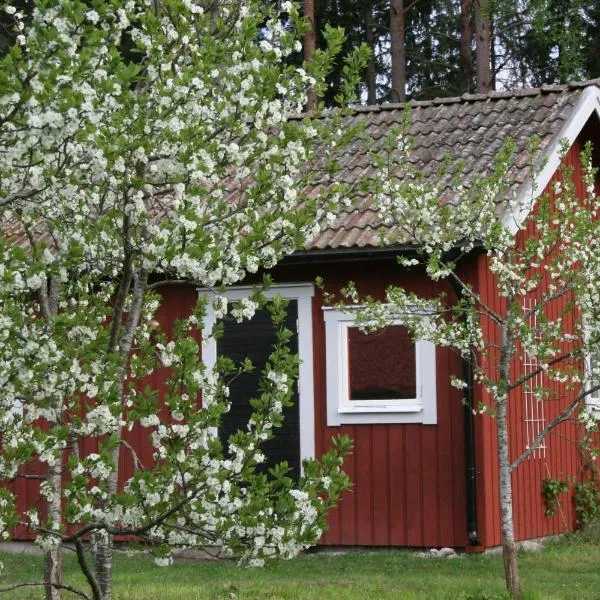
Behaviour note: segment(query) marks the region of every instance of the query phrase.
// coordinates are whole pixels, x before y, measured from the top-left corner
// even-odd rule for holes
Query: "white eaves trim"
[[[555,137],[543,156],[544,165],[534,182],[530,180],[523,183],[517,192],[516,197],[508,204],[501,221],[515,235],[529,213],[532,209],[536,199],[541,195],[560,165],[561,159],[561,145],[564,139],[570,146],[574,142],[589,119],[594,112],[600,117],[600,88],[593,85],[584,89],[579,100],[561,129]]]

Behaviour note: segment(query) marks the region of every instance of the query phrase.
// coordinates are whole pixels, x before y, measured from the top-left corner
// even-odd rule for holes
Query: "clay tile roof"
[[[411,162],[427,176],[433,177],[448,158],[451,165],[461,163],[463,184],[468,185],[491,169],[496,154],[508,136],[518,145],[515,160],[511,173],[515,181],[515,189],[524,183],[529,175],[527,149],[529,141],[534,135],[539,137],[541,150],[549,148],[556,140],[561,129],[572,114],[585,88],[600,85],[600,79],[596,80],[513,91],[492,92],[488,94],[465,94],[460,97],[410,102],[410,124],[407,132],[412,141]],[[352,208],[340,208],[334,223],[313,239],[305,250],[310,251],[350,248],[366,248],[379,246],[385,231],[368,197],[359,194],[353,201]],[[363,122],[367,133],[374,141],[373,150],[381,149],[387,130],[394,124],[401,126],[405,117],[405,104],[384,104],[357,108],[348,119],[352,124]],[[370,170],[370,160],[364,145],[354,143],[342,153],[339,159],[341,170],[338,176],[339,180],[351,184]],[[450,166],[450,175],[456,172],[456,166]]]
[[[497,153],[508,136],[516,142],[517,150],[511,173],[517,189],[528,180],[530,159],[526,150],[533,135],[538,136],[541,151],[549,151],[559,138],[561,130],[573,114],[586,88],[600,87],[600,79],[514,91],[495,91],[488,94],[467,94],[457,97],[410,102],[410,122],[406,134],[411,139],[412,149],[409,158],[414,167],[433,179],[444,164],[448,181],[461,168],[461,182],[467,186],[490,171]],[[381,246],[386,240],[396,245],[411,242],[398,238],[398,232],[382,223],[370,197],[363,192],[355,192],[349,206],[342,202],[333,223],[328,226],[305,247],[306,253],[343,249],[366,249]],[[372,152],[383,149],[387,132],[394,125],[402,127],[406,117],[406,104],[391,104],[357,107],[348,118],[349,125],[362,123],[372,144]],[[374,173],[365,142],[357,139],[340,153],[338,160],[341,171],[335,175],[338,181],[352,185]],[[2,222],[2,228],[15,243],[26,243],[26,238],[20,226],[14,222]],[[43,231],[35,231],[36,235],[45,235]]]

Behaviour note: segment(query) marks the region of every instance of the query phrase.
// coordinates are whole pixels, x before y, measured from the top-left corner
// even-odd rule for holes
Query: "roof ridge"
[[[540,87],[520,88],[509,90],[494,90],[487,93],[466,93],[460,96],[438,97],[428,100],[410,100],[403,103],[386,103],[353,107],[353,113],[380,112],[403,109],[408,105],[412,107],[426,107],[462,103],[515,98],[573,91],[592,86],[600,87],[600,78],[581,81],[574,81],[563,84],[544,84]]]

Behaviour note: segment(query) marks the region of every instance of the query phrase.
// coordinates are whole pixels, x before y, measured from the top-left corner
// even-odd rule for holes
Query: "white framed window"
[[[346,311],[325,307],[324,312],[326,343],[327,409],[327,425],[332,426],[347,424],[391,423],[410,423],[437,424],[435,345],[426,341],[412,341],[407,330],[398,319],[387,327],[374,332],[364,332],[358,327],[351,307]]]

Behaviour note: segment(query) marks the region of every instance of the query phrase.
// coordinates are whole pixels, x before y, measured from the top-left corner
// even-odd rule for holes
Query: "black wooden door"
[[[275,343],[275,329],[268,309],[258,310],[252,319],[238,323],[231,319],[225,320],[223,336],[217,341],[217,354],[228,356],[238,363],[246,357],[250,358],[255,368],[253,372],[240,375],[230,385],[231,410],[223,416],[219,433],[221,440],[225,443],[230,435],[238,430],[245,431],[252,412],[249,399],[258,395],[258,386],[262,371]],[[293,397],[294,405],[284,409],[284,422],[282,427],[274,429],[274,437],[263,443],[263,451],[267,459],[261,470],[265,470],[282,461],[287,461],[290,468],[288,475],[297,480],[300,472],[300,446],[299,413],[297,385]],[[290,301],[287,308],[286,327],[294,333],[290,343],[290,348],[293,353],[298,353],[297,322],[297,301]]]

